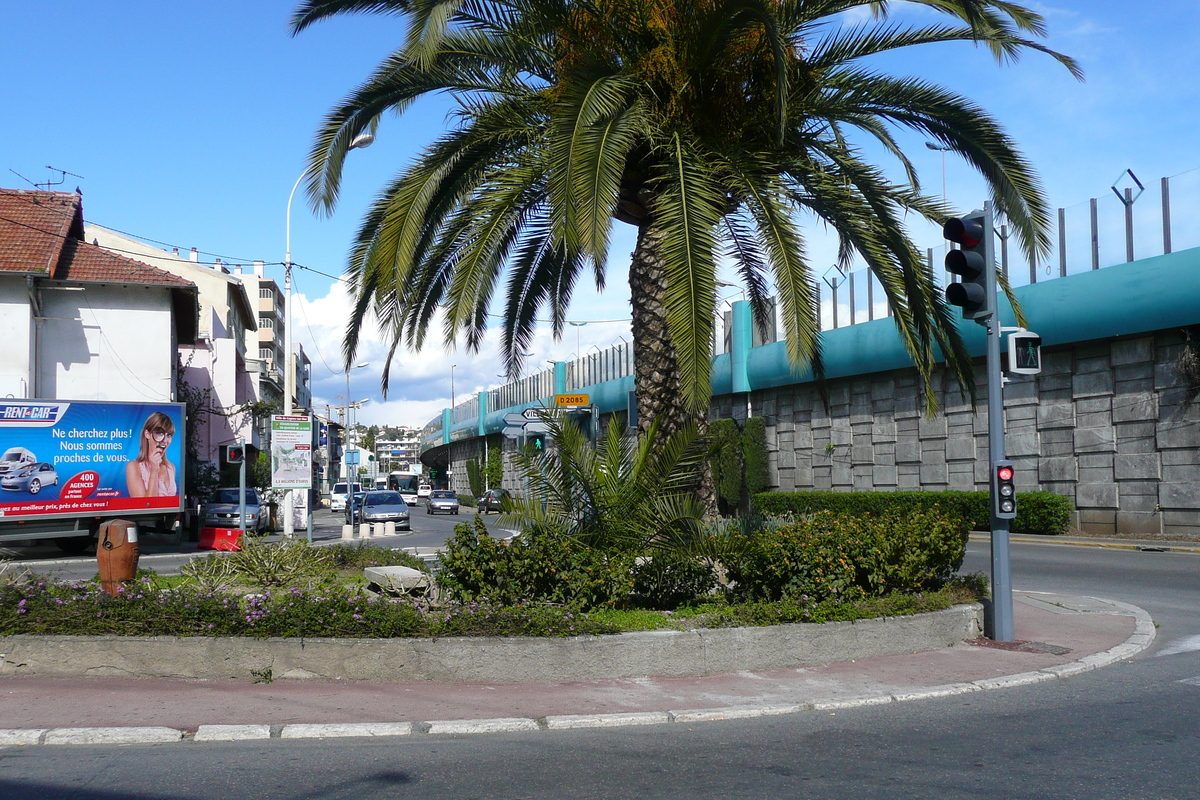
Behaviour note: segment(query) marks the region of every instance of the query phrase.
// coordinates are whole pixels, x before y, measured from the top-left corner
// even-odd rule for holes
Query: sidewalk
[[[1016,591],[1014,598],[1016,643],[999,644],[981,640],[930,651],[814,667],[685,678],[648,677],[556,683],[466,684],[425,682],[391,683],[285,680],[257,684],[244,681],[184,681],[153,679],[0,677],[0,744],[112,743],[470,733],[642,724],[692,723],[787,713],[801,713],[989,690],[1068,677],[1136,655],[1151,644],[1155,629],[1147,613],[1133,606],[1094,598]]]

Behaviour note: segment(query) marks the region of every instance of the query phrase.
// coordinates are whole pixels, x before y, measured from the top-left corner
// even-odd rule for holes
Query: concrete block
[[[1113,473],[1116,479],[1120,480],[1129,479],[1159,479],[1162,475],[1161,459],[1157,453],[1145,453],[1141,454],[1119,454],[1114,457],[1113,468]],[[1196,467],[1199,472],[1200,467]]]
[[[1038,464],[1038,482],[1073,481],[1078,480],[1078,469],[1076,460],[1074,456],[1040,458]]]
[[[898,442],[895,446],[895,455],[897,463],[919,463],[922,459],[922,451],[920,442]]]
[[[199,726],[194,736],[194,741],[237,741],[271,739],[270,726],[265,724],[212,724]]]
[[[926,488],[948,484],[948,476],[946,464],[922,463],[920,466],[920,483]]]
[[[852,431],[846,418],[841,419],[835,418],[830,429],[830,441],[836,446],[846,447],[852,444]]]
[[[874,463],[874,448],[871,446],[855,446],[851,448],[851,460],[852,464],[857,465],[863,464],[870,465]]]
[[[892,379],[884,379],[871,381],[869,394],[872,400],[890,401],[896,397],[896,382]]]
[[[946,440],[945,458],[949,461],[964,460],[974,461],[977,457],[975,445],[975,440],[973,436],[962,436],[960,437],[953,437]]]
[[[1159,506],[1164,509],[1200,509],[1200,483],[1173,483],[1161,482],[1159,486]]]
[[[1155,364],[1154,375],[1155,388],[1158,390],[1170,389],[1179,387],[1183,385],[1183,381],[1176,365],[1173,361],[1166,363],[1160,361]]]
[[[1102,372],[1110,370],[1111,366],[1111,362],[1108,353],[1091,357],[1077,357],[1074,364],[1073,373],[1077,375]]]
[[[1154,339],[1150,336],[1113,341],[1110,347],[1110,354],[1111,362],[1114,366],[1154,361]]]
[[[1111,427],[1085,428],[1081,427],[1074,430],[1074,444],[1076,453],[1116,451],[1116,445],[1115,430]]]
[[[1052,375],[1072,372],[1073,366],[1072,354],[1068,351],[1043,351],[1043,368],[1042,375]]]
[[[1010,456],[1037,456],[1040,451],[1039,434],[1035,431],[1015,433],[1010,431],[1005,436],[1006,453]]]
[[[1150,363],[1118,366],[1114,364],[1114,376],[1117,382],[1118,391],[1122,382],[1146,382],[1148,389],[1153,390],[1154,386],[1155,365]]]
[[[1075,397],[1084,397],[1100,395],[1113,394],[1114,390],[1114,378],[1110,370],[1105,371],[1074,375],[1072,382],[1072,391]]]
[[[872,473],[874,485],[878,487],[895,487],[898,483],[898,470],[896,466],[889,466],[876,464],[873,469]]]
[[[1056,402],[1048,403],[1044,402],[1037,407],[1037,425],[1039,429],[1044,430],[1059,428],[1075,428],[1075,407],[1073,403],[1067,402]]]
[[[921,417],[918,422],[918,435],[923,440],[939,438],[945,438],[948,434],[948,427],[946,418],[940,415],[931,419],[927,417]]]
[[[1162,449],[1177,448],[1195,448],[1200,447],[1200,421],[1194,420],[1170,421],[1159,423],[1156,428],[1156,438],[1158,447]]]
[[[1114,462],[1115,454],[1111,453],[1092,453],[1088,454],[1081,454],[1076,457],[1077,462],[1080,469],[1107,469],[1111,473]]]
[[[1162,528],[1163,515],[1157,512],[1125,511],[1117,511],[1116,518],[1116,529],[1119,534],[1149,534],[1154,535],[1161,534]]]
[[[1080,509],[1079,514],[1079,528],[1085,532],[1093,535],[1110,536],[1116,533],[1116,512],[1112,510],[1098,509]]]
[[[1155,420],[1159,417],[1159,404],[1157,394],[1149,391],[1118,394],[1113,398],[1112,409],[1112,417],[1114,422],[1125,422]]]
[[[876,422],[872,424],[871,433],[872,438],[875,443],[886,442],[895,442],[897,439],[897,427],[895,422]]]
[[[1117,484],[1078,484],[1076,488],[1076,495],[1075,503],[1078,509],[1115,509],[1119,507],[1119,493]]]
[[[376,586],[382,593],[401,595],[424,592],[430,588],[431,580],[429,575],[417,569],[403,566],[379,566],[364,568],[363,573],[364,580],[369,584]]]

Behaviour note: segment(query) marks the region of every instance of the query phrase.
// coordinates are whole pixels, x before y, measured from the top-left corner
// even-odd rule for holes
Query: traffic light
[[[245,458],[244,446],[239,444],[222,445],[222,459],[225,464],[239,464],[244,462]]]
[[[943,234],[946,239],[959,245],[959,249],[948,250],[945,259],[945,269],[961,278],[960,282],[952,283],[945,288],[946,302],[961,307],[963,318],[983,321],[995,314],[996,296],[994,273],[994,263],[990,257],[991,229],[989,216],[984,212],[977,211],[965,217],[948,219],[943,226]]]
[[[545,436],[542,434],[530,434],[528,442],[530,447],[531,447],[538,452],[543,452],[545,449]]]
[[[1006,461],[996,462],[993,468],[992,494],[993,500],[993,511],[996,519],[1012,519],[1016,517],[1015,471],[1012,462]]]
[[[1040,350],[1042,341],[1040,335],[1029,331],[1017,331],[1009,334],[1007,354],[1007,364],[1004,371],[1012,374],[1031,375],[1041,373],[1041,363]]]

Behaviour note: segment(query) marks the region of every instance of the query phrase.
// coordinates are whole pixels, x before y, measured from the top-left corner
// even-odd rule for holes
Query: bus
[[[402,471],[392,471],[387,478],[387,488],[399,492],[408,505],[416,505],[418,489],[422,480],[422,475],[418,473]]]

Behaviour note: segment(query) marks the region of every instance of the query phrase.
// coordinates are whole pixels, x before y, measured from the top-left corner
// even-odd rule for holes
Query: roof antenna
[[[50,187],[60,185],[65,182],[65,178],[67,174],[85,181],[84,177],[52,166],[46,165],[46,169],[61,173],[58,181],[49,181],[39,184],[35,184],[36,187],[43,187],[48,190]],[[77,187],[75,193],[82,194]]]

